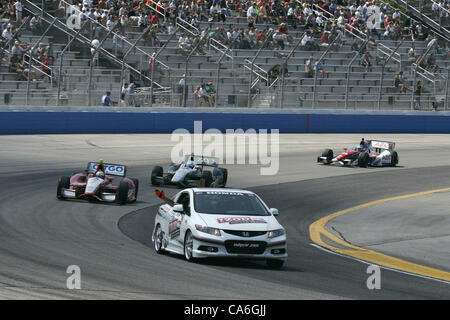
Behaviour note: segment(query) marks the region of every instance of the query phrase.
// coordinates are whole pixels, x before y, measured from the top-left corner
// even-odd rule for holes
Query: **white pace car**
[[[217,257],[230,257],[250,259],[265,259],[270,268],[281,268],[288,256],[285,231],[275,217],[279,214],[277,209],[268,207],[254,192],[244,190],[216,188],[188,188],[176,194],[171,205],[165,204],[160,206],[155,218],[155,225],[152,237],[155,250],[159,253],[166,251],[184,255],[187,261],[191,261],[196,258]]]

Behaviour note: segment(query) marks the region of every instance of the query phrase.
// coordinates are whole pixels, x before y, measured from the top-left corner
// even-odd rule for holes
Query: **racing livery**
[[[84,173],[76,173],[69,177],[65,175],[59,179],[57,189],[57,198],[61,200],[68,199],[79,199],[96,200],[104,202],[113,202],[123,204],[136,201],[138,193],[139,183],[138,179],[135,179],[126,177],[126,166],[123,165],[89,162]],[[117,184],[114,177],[121,177]]]
[[[195,187],[225,187],[227,182],[228,174],[227,169],[218,167],[216,158],[212,157],[197,156],[193,154],[186,156],[185,161],[177,165],[173,164],[170,165],[166,174],[164,174],[162,167],[156,166],[152,169],[151,176],[151,184],[155,186],[168,185],[175,185],[182,188]],[[205,170],[204,166],[213,168],[212,172],[209,170]]]
[[[191,261],[196,258],[217,257],[226,257],[250,259],[265,259],[270,268],[281,268],[287,257],[286,233],[275,217],[279,214],[277,209],[268,207],[254,192],[235,189],[209,188],[188,188],[177,193],[173,199],[167,199],[162,191],[156,190],[156,194],[167,203],[160,206],[155,217],[155,224],[152,236],[155,250],[159,253],[166,251],[184,255],[187,261]]]
[[[334,156],[332,149],[325,149],[322,154],[322,155],[317,158],[317,163],[330,164],[334,164],[346,166],[353,166],[366,167],[371,166],[376,167],[387,166],[391,166],[395,167],[399,161],[399,157],[397,151],[394,150],[396,144],[392,142],[369,140],[365,142],[362,138],[361,144],[351,150],[344,149],[344,152]]]

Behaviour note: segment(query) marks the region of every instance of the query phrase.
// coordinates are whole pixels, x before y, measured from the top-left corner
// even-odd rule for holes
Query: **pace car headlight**
[[[273,230],[268,232],[268,237],[271,238],[275,238],[281,236],[285,234],[285,230],[283,229],[276,229],[278,230]]]
[[[198,231],[206,233],[217,236],[221,236],[221,234],[220,229],[208,227],[200,225],[195,225],[195,226]]]

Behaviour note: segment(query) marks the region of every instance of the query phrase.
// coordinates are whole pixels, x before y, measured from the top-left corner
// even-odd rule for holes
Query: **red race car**
[[[70,177],[64,176],[59,179],[57,189],[57,198],[61,200],[68,199],[84,199],[105,202],[114,202],[120,204],[135,202],[137,199],[139,184],[139,180],[126,177],[126,166],[123,165],[89,162],[84,173],[76,173]],[[103,165],[103,170],[97,170],[99,165]],[[121,177],[116,184],[115,177],[116,177]]]
[[[363,138],[358,146],[350,150],[344,149],[344,152],[334,155],[333,150],[329,149],[325,149],[322,154],[322,155],[317,158],[317,162],[328,165],[333,164],[345,166],[374,167],[379,167],[390,166],[394,167],[398,165],[399,161],[399,157],[397,151],[394,150],[395,146],[395,143],[386,141],[379,141],[371,140],[365,141]]]

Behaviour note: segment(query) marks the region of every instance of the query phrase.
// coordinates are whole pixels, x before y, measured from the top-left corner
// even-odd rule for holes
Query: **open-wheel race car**
[[[185,161],[179,164],[171,164],[165,174],[162,166],[154,166],[152,170],[150,179],[152,185],[156,186],[167,185],[174,185],[181,188],[198,187],[225,187],[228,179],[228,172],[226,168],[218,168],[217,159],[213,157],[198,156],[193,154],[186,156]],[[208,170],[204,167],[209,167],[213,170]]]
[[[99,163],[93,162],[89,162],[84,173],[76,173],[71,176],[64,176],[59,179],[57,189],[57,198],[61,200],[70,199],[82,199],[105,202],[114,202],[120,204],[135,202],[137,198],[140,180],[126,177],[126,166],[114,164],[107,164],[100,161]],[[120,177],[116,181],[116,177]]]
[[[350,150],[344,149],[345,151],[335,156],[332,149],[325,149],[322,154],[322,155],[317,158],[317,162],[328,165],[329,164],[333,164],[345,166],[356,166],[363,167],[374,166],[372,167],[390,166],[395,167],[399,161],[399,157],[397,151],[394,150],[396,143],[384,141],[368,140],[367,141],[363,139],[358,146]]]

